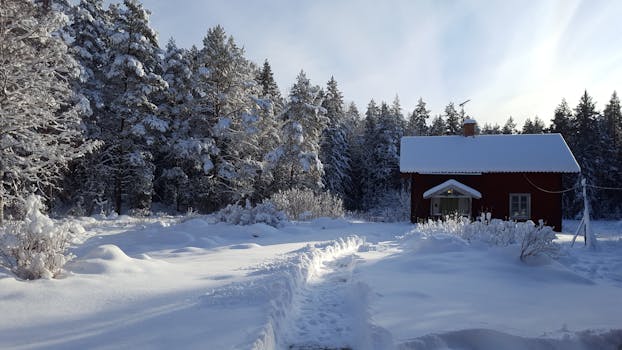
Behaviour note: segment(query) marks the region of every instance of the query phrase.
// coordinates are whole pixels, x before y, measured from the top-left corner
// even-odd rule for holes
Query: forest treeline
[[[399,175],[399,139],[405,135],[460,135],[465,113],[450,102],[440,114],[433,115],[421,97],[412,113],[405,113],[397,97],[391,103],[370,101],[363,114],[353,103],[347,104],[334,77],[323,86],[317,86],[301,71],[284,96],[275,81],[269,61],[257,64],[246,58],[243,48],[219,25],[208,30],[201,45],[180,49],[172,38],[161,48],[155,30],[149,25],[149,12],[138,0],[128,0],[105,7],[102,0],[81,0],[76,6],[63,1],[4,0],[0,20],[0,217],[19,216],[26,196],[32,192],[45,196],[50,204],[69,214],[86,215],[97,213],[149,213],[155,203],[169,210],[211,212],[233,203],[257,203],[275,193],[294,188],[327,191],[341,198],[348,209],[364,211],[394,203],[405,185]],[[615,91],[601,113],[586,90],[574,109],[564,100],[553,110],[550,128],[537,116],[518,128],[511,116],[503,126],[483,124],[478,134],[559,132],[565,136],[589,183],[603,187],[619,187],[622,162],[622,119],[618,97]],[[622,192],[590,187],[590,200],[596,217],[620,217]],[[565,215],[573,216],[581,210],[580,188],[564,195]],[[569,188],[576,185],[577,176],[569,176],[564,180]]]

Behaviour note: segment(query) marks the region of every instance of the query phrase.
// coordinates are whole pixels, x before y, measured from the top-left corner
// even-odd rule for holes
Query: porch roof
[[[480,192],[472,188],[453,179],[451,179],[429,189],[423,193],[423,198],[426,199],[431,197],[438,193],[446,191],[452,189],[465,194],[476,199],[480,199],[482,196]]]

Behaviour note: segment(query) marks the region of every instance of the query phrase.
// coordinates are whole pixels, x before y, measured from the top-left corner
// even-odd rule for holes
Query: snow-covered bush
[[[543,225],[542,221],[538,225],[534,225],[532,221],[527,221],[533,225],[526,228],[522,234],[521,252],[520,257],[522,261],[531,256],[544,255],[548,255],[550,256],[556,254],[559,250],[557,245],[553,241],[555,240],[556,236],[551,227]]]
[[[52,278],[57,276],[66,262],[73,258],[67,252],[70,242],[70,231],[68,225],[57,225],[46,215],[42,213],[44,206],[40,197],[31,194],[26,201],[26,215],[23,221],[9,223],[0,230],[0,235],[2,258],[0,263],[11,270],[19,277],[25,279]]]
[[[467,218],[459,216],[449,216],[442,220],[431,220],[417,226],[417,231],[426,234],[453,234],[469,242],[482,242],[497,246],[506,246],[514,244],[521,244],[520,253],[521,261],[530,256],[534,256],[542,254],[547,255],[552,255],[559,249],[554,242],[556,237],[551,227],[542,224],[536,225],[531,221],[522,222],[506,221],[498,219],[486,220],[480,220],[472,222]]]
[[[236,204],[227,206],[214,214],[216,221],[237,225],[249,225],[257,223],[264,223],[271,226],[276,227],[280,226],[282,222],[287,220],[286,216],[283,212],[278,210],[271,202],[264,202],[252,208],[249,203],[244,207]]]
[[[280,191],[274,194],[270,197],[269,202],[273,203],[278,209],[284,211],[289,219],[294,220],[308,220],[320,217],[330,217],[335,218],[344,216],[343,203],[341,199],[327,192],[315,193],[311,190],[307,189],[291,189],[286,191]]]

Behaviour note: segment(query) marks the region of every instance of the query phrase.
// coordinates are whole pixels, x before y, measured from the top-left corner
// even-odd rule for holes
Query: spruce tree
[[[544,132],[546,127],[545,126],[543,122],[540,118],[536,116],[533,121],[529,118],[527,118],[523,126],[522,130],[522,134],[537,134],[542,133]]]
[[[325,189],[341,198],[345,198],[351,187],[350,170],[350,163],[348,129],[345,119],[343,97],[338,88],[337,83],[332,76],[327,85],[326,94],[322,103],[322,107],[326,110],[326,115],[328,123],[322,134],[320,146],[320,156],[324,169],[323,181]]]
[[[323,166],[319,158],[319,144],[322,131],[326,126],[329,120],[324,116],[325,110],[321,106],[321,89],[317,86],[312,85],[302,70],[297,77],[295,83],[291,88],[288,100],[284,108],[281,145],[269,154],[268,159],[272,165],[276,188],[282,190],[294,188],[307,188],[318,192],[322,187]]]
[[[437,116],[433,118],[432,123],[429,130],[429,135],[432,136],[438,136],[445,135],[447,130],[447,125],[445,121],[442,117],[441,115],[437,115]]]
[[[622,143],[622,114],[620,102],[619,98],[616,91],[614,91],[611,97],[609,103],[605,107],[603,111],[603,115],[606,122],[607,131],[613,143],[615,148],[621,147]]]
[[[158,103],[159,116],[169,124],[169,128],[164,134],[165,140],[159,149],[155,150],[157,162],[155,183],[157,199],[163,204],[172,205],[178,212],[192,206],[193,192],[190,181],[203,167],[203,157],[209,158],[212,142],[211,138],[208,142],[196,138],[191,127],[194,98],[192,92],[193,86],[191,64],[187,50],[178,48],[172,37],[167,44],[162,63],[162,77],[167,83],[167,88],[159,94]]]
[[[444,113],[445,117],[444,117],[447,128],[446,135],[459,135],[462,133],[462,129],[461,118],[459,112],[455,108],[454,102],[450,102],[446,107]]]
[[[257,150],[258,154],[258,158],[262,160],[262,166],[255,183],[254,202],[268,197],[277,191],[274,175],[271,170],[272,168],[268,155],[281,144],[281,127],[278,117],[282,111],[284,102],[277,84],[274,79],[270,64],[265,60],[263,66],[256,71],[256,81],[259,86],[259,95],[256,101],[256,114],[258,118],[259,145]]]
[[[255,71],[250,63],[244,56],[244,50],[237,45],[232,36],[227,36],[221,25],[209,29],[203,41],[203,47],[199,52],[196,90],[198,95],[196,98],[199,109],[194,112],[204,116],[218,151],[212,154],[214,172],[205,197],[207,210],[217,209],[227,204],[242,201],[253,197],[255,181],[261,170],[261,163],[256,154],[259,140],[257,129],[258,117],[256,113],[256,98],[260,93],[255,81]]]
[[[511,116],[507,119],[507,120],[502,129],[501,130],[502,134],[513,134],[517,133],[516,126],[516,124]]]
[[[98,144],[103,143],[106,130],[102,128],[102,122],[108,118],[108,103],[106,99],[107,79],[105,75],[110,47],[109,33],[113,30],[110,15],[104,8],[101,0],[82,0],[72,9],[72,22],[69,32],[72,38],[70,52],[80,64],[81,70],[80,78],[74,85],[74,91],[82,95],[88,100],[89,110],[82,118],[86,138]],[[98,205],[103,205],[107,198],[112,198],[111,193],[105,193],[113,188],[107,188],[105,179],[109,178],[114,171],[110,162],[110,155],[105,147],[99,147],[93,153],[88,154],[71,165],[71,176],[66,177],[65,181],[69,199],[74,206],[73,213],[80,215],[91,215]]]
[[[426,104],[421,97],[419,99],[417,105],[411,115],[408,124],[407,133],[411,136],[424,136],[428,134],[428,130],[427,121],[430,117],[430,110],[426,109]]]
[[[572,129],[571,122],[572,124],[573,113],[566,100],[562,99],[560,103],[556,108],[554,112],[554,117],[551,121],[550,132],[553,133],[558,133],[562,134],[567,141],[569,141],[572,133]]]
[[[136,0],[124,0],[123,6],[111,5],[112,21],[114,27],[110,37],[111,46],[106,74],[107,84],[108,117],[101,122],[106,131],[102,137],[115,172],[112,177],[114,192],[114,209],[121,214],[124,202],[132,209],[149,210],[152,200],[154,174],[155,170],[153,150],[162,140],[162,135],[168,128],[168,123],[158,117],[154,94],[166,88],[167,84],[160,75],[158,55],[159,51],[156,33],[149,25],[149,12]]]
[[[358,109],[354,103],[350,103],[346,111],[345,124],[349,126],[347,135],[348,139],[350,161],[349,176],[352,185],[347,195],[344,200],[344,204],[347,209],[354,210],[361,209],[364,180],[366,164],[364,162],[366,152],[364,148],[364,120],[361,119]]]

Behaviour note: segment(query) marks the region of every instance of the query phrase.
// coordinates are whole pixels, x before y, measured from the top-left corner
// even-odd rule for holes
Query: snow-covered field
[[[145,220],[122,217],[114,219],[80,219],[86,230],[75,237],[74,258],[67,266],[63,278],[52,280],[20,281],[0,269],[0,349],[173,348],[178,349],[618,349],[622,344],[622,222],[593,222],[601,250],[594,252],[578,244],[570,248],[571,235],[558,235],[562,250],[557,260],[541,260],[527,264],[520,262],[518,246],[496,247],[483,244],[469,244],[455,236],[422,234],[411,224],[370,223],[342,220],[320,219],[311,222],[289,223],[278,229],[266,225],[236,226],[210,223],[208,218],[185,219],[166,217]],[[578,222],[565,222],[565,230],[572,233]]]

